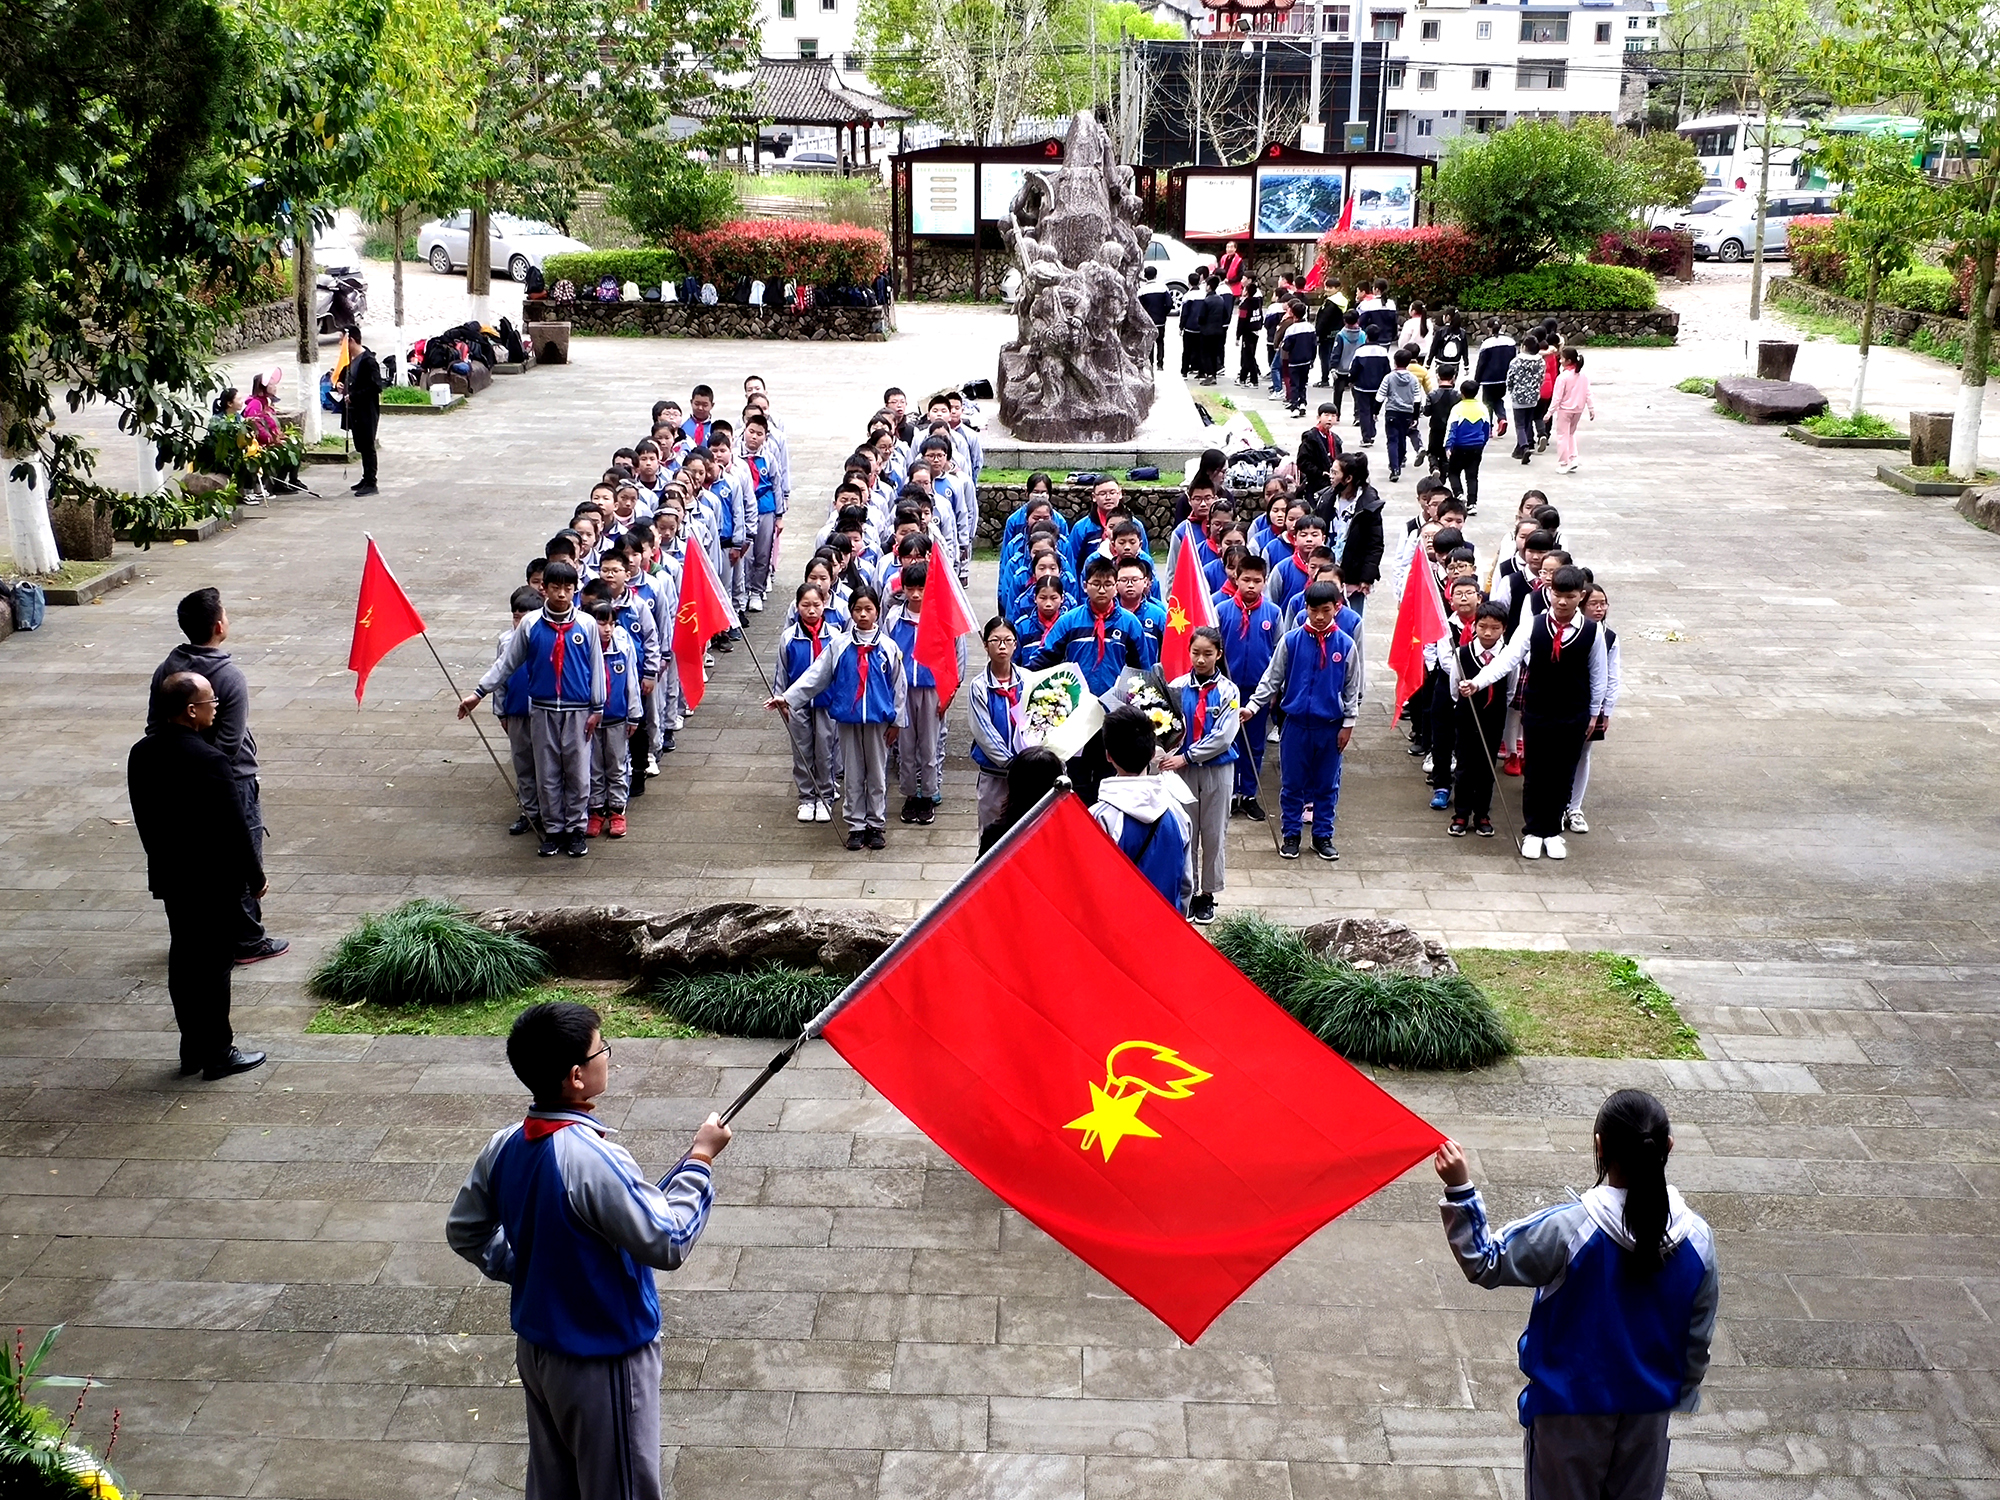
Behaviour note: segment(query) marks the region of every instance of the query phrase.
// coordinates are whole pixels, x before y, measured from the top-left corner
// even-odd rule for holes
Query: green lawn
[[[1476,983],[1501,1010],[1514,1034],[1516,1052],[1522,1055],[1701,1059],[1697,1033],[1683,1021],[1670,996],[1644,975],[1635,960],[1617,954],[1478,949],[1455,950],[1461,972]]]
[[[506,1036],[520,1012],[539,1002],[567,1000],[590,1005],[599,1011],[606,1037],[687,1038],[705,1034],[653,1008],[645,1000],[624,995],[622,982],[567,981],[538,986],[506,998],[449,1005],[401,1006],[323,1004],[305,1029],[311,1034]]]

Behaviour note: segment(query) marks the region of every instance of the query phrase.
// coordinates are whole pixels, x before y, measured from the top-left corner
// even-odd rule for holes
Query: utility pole
[[[1361,122],[1362,118],[1361,108],[1364,32],[1366,28],[1365,5],[1356,0],[1350,19],[1353,43],[1353,69],[1350,85],[1349,109],[1346,118],[1349,123]],[[1349,149],[1344,138],[1341,143],[1341,150]]]
[[[1268,48],[1268,39],[1260,38],[1258,44],[1259,66],[1259,84],[1256,147],[1257,153],[1260,157],[1266,144]]]
[[[313,254],[315,228],[311,211],[302,205],[294,205],[291,221],[294,276],[294,303],[298,326],[296,349],[296,385],[302,440],[308,449],[319,442],[323,429],[317,368],[318,338],[316,303],[316,278]]]
[[[1322,63],[1324,7],[1323,0],[1313,0],[1310,57],[1311,61],[1310,70],[1308,125],[1317,129],[1320,138],[1318,148],[1325,151],[1324,128],[1324,117],[1322,105]]]

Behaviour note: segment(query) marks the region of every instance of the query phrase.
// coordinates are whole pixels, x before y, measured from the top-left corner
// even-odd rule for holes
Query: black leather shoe
[[[507,830],[510,836],[520,836],[534,830],[536,824],[529,817],[521,816]]]
[[[185,1078],[203,1071],[203,1065],[198,1062],[187,1062],[183,1061],[178,1068],[177,1076]]]
[[[205,1081],[215,1081],[262,1066],[268,1057],[264,1051],[246,1052],[232,1046],[221,1060],[203,1068],[202,1076]]]
[[[239,952],[234,959],[235,965],[242,966],[281,956],[290,949],[288,941],[267,936],[251,948]]]

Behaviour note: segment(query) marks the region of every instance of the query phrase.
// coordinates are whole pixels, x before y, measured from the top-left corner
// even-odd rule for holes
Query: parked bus
[[[1704,117],[1676,126],[1676,133],[1691,142],[1710,185],[1741,191],[1755,192],[1762,167],[1764,118],[1731,114]],[[1773,122],[1774,132],[1770,181],[1771,190],[1789,189],[1799,184],[1801,151],[1808,126],[1804,120],[1788,118]]]

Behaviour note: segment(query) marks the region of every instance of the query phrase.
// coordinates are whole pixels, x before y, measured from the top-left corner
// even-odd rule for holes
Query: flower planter
[[[1883,463],[1878,465],[1877,476],[1881,481],[1907,494],[1926,497],[1946,497],[1957,499],[1976,486],[1972,483],[1950,480],[1921,479],[1905,472],[1902,466]]]
[[[137,564],[134,560],[115,564],[89,579],[70,585],[49,585],[45,587],[45,601],[50,606],[78,606],[90,604],[112,589],[133,582],[136,576]]]
[[[428,403],[422,404],[401,404],[383,403],[379,409],[384,417],[391,413],[433,416],[457,410],[467,404],[469,398],[462,394],[454,394],[448,402],[442,405]]]
[[[1880,437],[1842,436],[1823,436],[1796,424],[1785,428],[1786,436],[1809,446],[1834,449],[1870,449],[1892,451],[1905,451],[1910,440],[1905,434]]]

